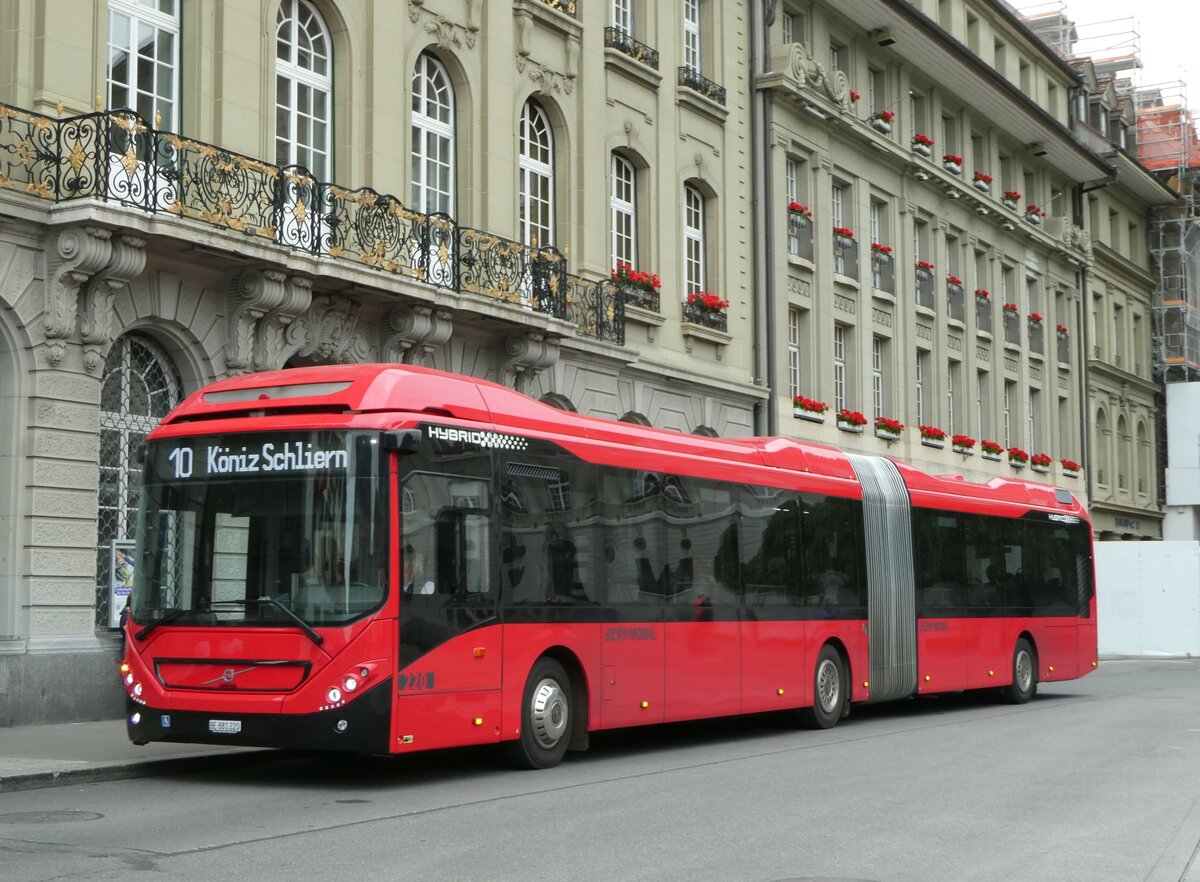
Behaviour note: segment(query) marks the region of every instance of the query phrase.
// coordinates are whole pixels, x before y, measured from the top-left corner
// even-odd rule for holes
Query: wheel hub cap
[[[817,674],[817,689],[818,697],[822,710],[828,713],[832,712],[837,708],[840,692],[840,678],[837,666],[830,659],[825,659],[819,666]]]
[[[534,737],[543,748],[550,749],[558,743],[566,730],[568,722],[568,713],[566,697],[556,680],[547,678],[539,682],[534,690],[531,705],[531,716]]]

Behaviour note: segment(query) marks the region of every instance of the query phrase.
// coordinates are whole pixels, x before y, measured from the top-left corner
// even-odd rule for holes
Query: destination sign
[[[175,479],[185,480],[196,476],[198,464],[200,477],[227,475],[271,474],[335,470],[347,470],[349,453],[344,449],[323,449],[311,442],[294,441],[281,443],[273,442],[244,446],[215,444],[195,448],[184,446],[172,448],[167,455]]]

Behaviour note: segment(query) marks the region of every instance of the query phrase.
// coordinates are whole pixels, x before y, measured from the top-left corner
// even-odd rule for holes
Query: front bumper
[[[252,714],[165,710],[127,700],[127,730],[129,739],[137,745],[156,741],[311,750],[321,750],[376,754],[390,753],[392,679],[388,677],[340,708],[308,714]],[[213,732],[214,721],[229,729],[234,722],[238,731]]]

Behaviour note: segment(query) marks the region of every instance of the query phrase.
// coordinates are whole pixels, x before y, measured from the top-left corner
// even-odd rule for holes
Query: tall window
[[[983,370],[977,370],[977,399],[976,404],[977,430],[981,436],[989,435],[990,413],[990,376],[988,372]]]
[[[1029,389],[1028,414],[1028,442],[1032,450],[1037,450],[1043,445],[1039,434],[1040,428],[1037,416],[1039,404],[1039,394],[1037,389]]]
[[[832,187],[832,218],[834,227],[842,227],[847,225],[845,220],[847,197],[847,186],[836,181]],[[846,271],[846,258],[841,247],[835,247],[834,258],[834,272],[840,275],[844,275]],[[835,243],[835,246],[842,242],[839,238]]]
[[[787,12],[782,13],[782,36],[784,45],[802,41],[802,20],[801,16],[795,13]]]
[[[1006,448],[1012,446],[1014,442],[1012,432],[1012,412],[1015,384],[1009,381],[1005,381],[1003,393],[1003,443]]]
[[[114,343],[105,362],[101,383],[99,423],[99,512],[97,538],[97,589],[96,626],[102,628],[115,627],[120,610],[111,607],[112,569],[118,543],[134,539],[138,502],[141,496],[142,477],[141,452],[148,434],[182,399],[182,386],[177,371],[161,348],[148,338],[127,334]]]
[[[704,198],[698,189],[691,185],[685,185],[684,225],[684,265],[685,295],[705,290],[706,269],[705,262]]]
[[[831,71],[842,71],[845,60],[845,47],[836,41],[831,41],[830,46],[830,63]]]
[[[885,339],[875,335],[872,342],[872,393],[874,417],[878,418],[884,415],[884,387]]]
[[[442,64],[430,54],[423,54],[417,61],[412,80],[412,206],[420,212],[454,214],[455,156],[454,93],[448,74]]]
[[[877,68],[868,68],[868,75],[867,110],[873,113],[887,108],[885,72]]]
[[[847,397],[846,328],[842,325],[835,325],[834,334],[834,387],[835,409],[839,412],[847,407]]]
[[[917,261],[928,259],[929,249],[925,244],[928,233],[927,228],[928,226],[926,222],[921,220],[914,220],[914,239],[913,243],[914,253],[914,259]]]
[[[623,33],[632,35],[634,31],[633,8],[633,0],[612,0],[612,26]]]
[[[306,0],[281,0],[277,17],[276,50],[276,165],[303,165],[320,181],[329,176],[331,142],[332,47],[329,32],[319,14]]]
[[[953,435],[956,431],[956,401],[958,392],[960,365],[959,361],[951,360],[948,362],[947,381],[947,433]]]
[[[521,241],[525,244],[541,247],[553,244],[553,226],[554,179],[552,130],[547,115],[535,102],[529,100],[523,108],[520,127],[519,185],[519,222]]]
[[[801,393],[801,341],[802,330],[801,326],[802,316],[801,310],[796,308],[789,308],[788,315],[788,364],[790,397],[794,398]]]
[[[614,152],[612,159],[610,194],[610,210],[612,267],[624,264],[637,267],[636,238],[636,170],[630,161]]]
[[[792,157],[787,157],[785,164],[785,186],[787,203],[800,202],[800,162]],[[788,223],[788,256],[800,256],[801,249],[799,224]]]
[[[131,108],[153,127],[177,131],[179,44],[180,25],[177,0],[109,0],[108,109]]]
[[[694,71],[698,72],[702,70],[700,19],[700,0],[683,0],[684,65]]]
[[[929,356],[926,351],[918,349],[916,355],[915,369],[916,399],[917,425],[926,425],[925,414],[925,387],[926,365]]]

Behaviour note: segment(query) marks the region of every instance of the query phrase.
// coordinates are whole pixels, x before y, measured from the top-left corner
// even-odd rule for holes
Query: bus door
[[[603,531],[606,591],[604,599],[601,650],[602,661],[600,727],[611,728],[664,721],[665,717],[665,655],[666,639],[663,598],[667,536],[660,505],[661,477],[657,473],[603,468],[599,469],[599,507]]]
[[[961,517],[957,513],[938,510],[914,509],[914,539],[916,547],[916,591],[918,692],[958,691],[967,687],[966,679],[969,636],[974,620],[966,616],[966,599]]]
[[[497,612],[490,483],[491,453],[464,442],[447,443],[426,436],[419,453],[401,457],[401,573],[396,715],[397,737],[412,737],[416,747],[448,746],[478,739],[446,736],[446,732],[460,728],[462,718],[484,718],[486,724],[477,728],[478,734],[499,733],[502,644]]]
[[[739,485],[661,474],[657,527],[653,535],[661,556],[655,566],[665,619],[666,718],[672,721],[740,713],[741,707],[740,590],[739,504],[744,502],[757,513],[769,504]]]

